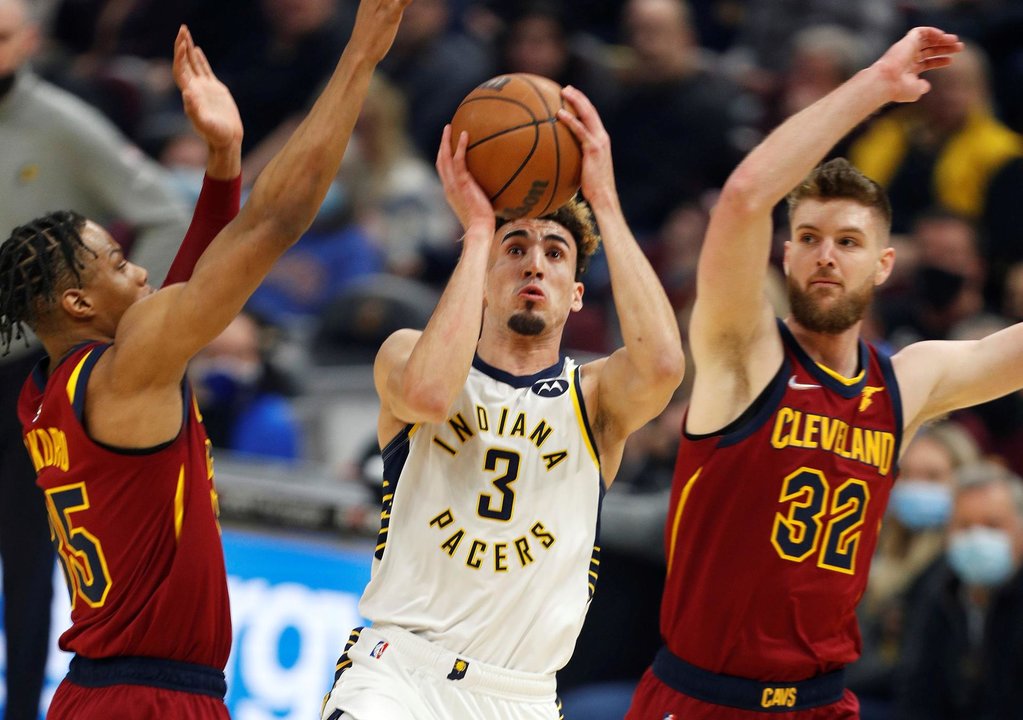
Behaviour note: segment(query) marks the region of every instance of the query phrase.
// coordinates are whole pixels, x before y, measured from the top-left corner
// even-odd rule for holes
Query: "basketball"
[[[580,187],[581,149],[573,131],[555,118],[557,110],[565,106],[560,94],[561,86],[549,78],[523,73],[496,76],[478,86],[464,98],[453,116],[451,139],[453,153],[462,130],[468,133],[466,161],[468,170],[490,199],[497,215],[507,218],[538,217],[555,211],[571,198]]]

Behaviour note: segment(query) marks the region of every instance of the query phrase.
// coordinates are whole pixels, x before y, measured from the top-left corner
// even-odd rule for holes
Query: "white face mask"
[[[941,527],[946,524],[951,513],[952,501],[950,488],[942,483],[910,478],[898,480],[891,494],[890,508],[897,519],[910,530],[918,530]]]
[[[1011,538],[1006,531],[980,526],[973,526],[967,529],[955,532],[950,536],[947,553],[948,562],[958,577],[967,585],[986,587],[992,587],[1000,585],[1010,578],[1015,570]]]

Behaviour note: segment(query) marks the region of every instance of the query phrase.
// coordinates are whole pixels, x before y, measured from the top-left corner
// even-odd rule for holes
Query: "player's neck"
[[[108,337],[92,328],[86,329],[76,329],[72,330],[64,329],[50,333],[36,332],[50,359],[49,368],[53,369],[74,347],[83,343],[92,341],[101,342],[112,342],[114,338]]]
[[[476,349],[477,355],[487,364],[516,376],[531,375],[555,364],[560,357],[561,332],[546,332],[536,336],[524,336],[509,330],[488,332],[485,327]]]
[[[787,326],[800,345],[812,360],[845,377],[852,377],[859,372],[859,343],[862,320],[843,332],[835,334],[812,331],[800,325],[791,315],[785,321]]]

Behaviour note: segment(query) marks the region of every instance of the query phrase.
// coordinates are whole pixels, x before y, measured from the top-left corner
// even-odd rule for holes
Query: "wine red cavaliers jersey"
[[[232,637],[224,561],[216,513],[216,498],[208,443],[198,410],[186,385],[183,394],[183,422],[179,434],[171,442],[146,450],[125,450],[105,446],[89,438],[82,421],[87,386],[92,368],[109,345],[92,342],[76,346],[45,378],[43,361],[22,388],[19,407],[25,442],[34,463],[45,498],[54,542],[65,573],[72,602],[72,625],[60,638],[60,648],[88,657],[145,656],[200,664],[222,669],[227,662]]]
[[[902,417],[899,393],[889,358],[861,341],[859,349],[859,375],[848,381],[819,366],[802,350],[784,324],[779,322],[785,353],[780,370],[748,411],[721,432],[706,436],[684,435],[680,444],[666,529],[667,575],[661,614],[661,630],[669,651],[691,664],[712,672],[764,681],[797,681],[836,669],[856,659],[862,649],[854,609],[864,590],[880,524],[894,478],[901,439]]]

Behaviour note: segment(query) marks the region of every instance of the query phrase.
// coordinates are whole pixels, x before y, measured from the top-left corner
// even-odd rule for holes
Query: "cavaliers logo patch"
[[[460,658],[457,658],[450,673],[448,674],[447,679],[450,680],[462,680],[465,676],[470,663]]]
[[[536,381],[531,388],[532,392],[541,397],[552,398],[560,396],[569,390],[569,384],[567,380],[559,378]]]

